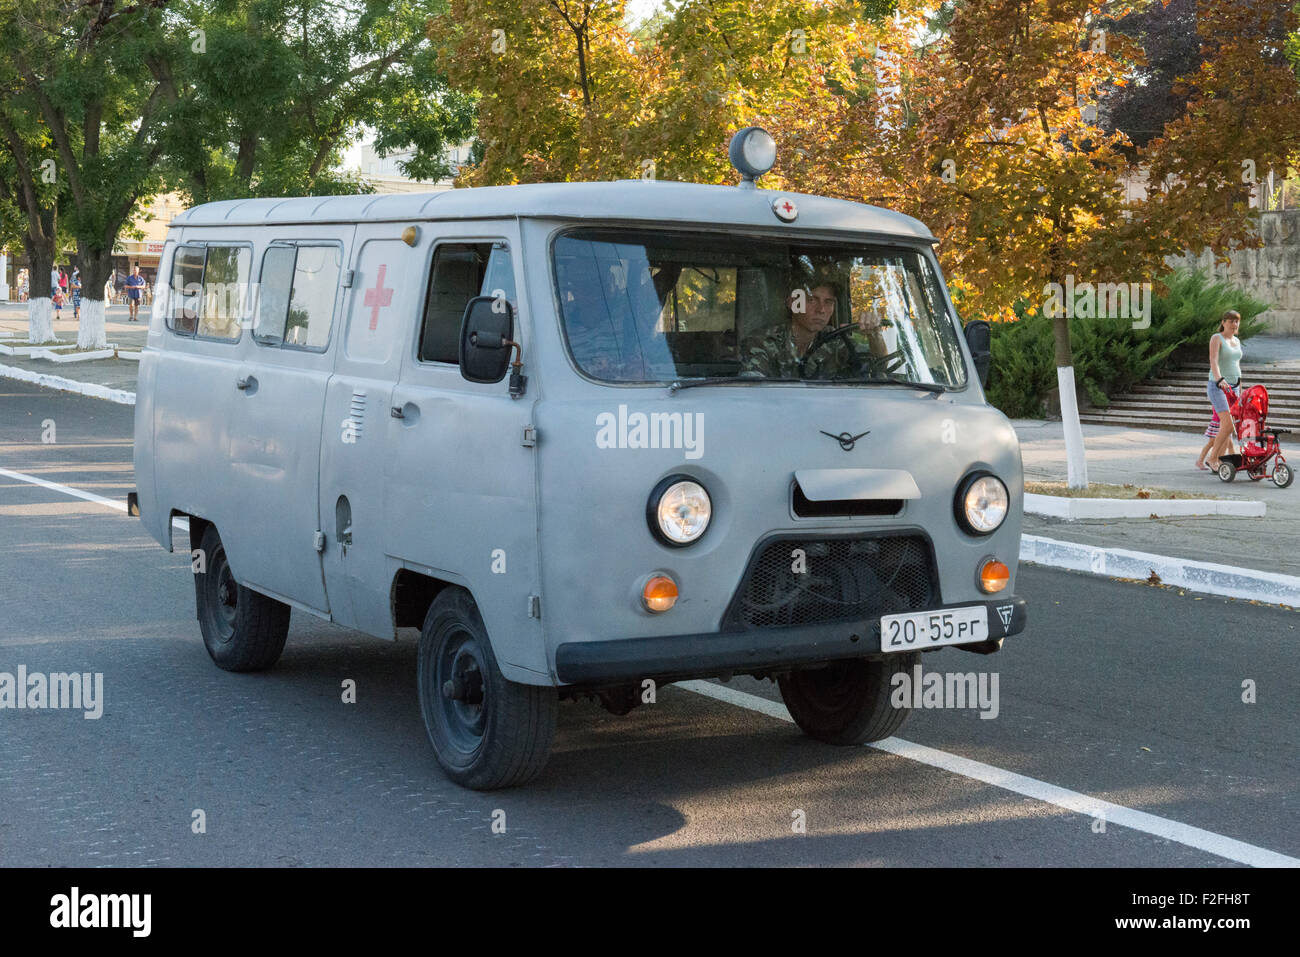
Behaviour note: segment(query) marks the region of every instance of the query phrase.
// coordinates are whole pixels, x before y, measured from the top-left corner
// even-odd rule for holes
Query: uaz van
[[[775,156],[770,136],[752,127],[732,141],[739,186],[638,181],[457,189],[433,194],[242,200],[204,204],[174,219],[167,239],[137,393],[133,508],[154,538],[171,550],[174,519],[188,519],[200,632],[215,664],[231,671],[265,670],[278,660],[295,610],[390,640],[400,627],[420,628],[417,682],[421,712],[438,761],[452,780],[478,790],[523,783],[544,767],[560,698],[593,695],[621,714],[667,681],[743,675],[773,678],[800,729],[821,741],[851,745],[892,735],[908,712],[891,704],[891,678],[945,645],[988,654],[1025,627],[1026,603],[1014,594],[1024,484],[1016,434],[980,389],[989,362],[987,325],[960,325],[933,252],[934,238],[918,220],[867,205],[755,187]]]

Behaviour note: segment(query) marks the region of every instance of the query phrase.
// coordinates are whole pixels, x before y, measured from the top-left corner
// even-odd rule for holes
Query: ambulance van
[[[476,790],[523,784],[544,769],[561,699],[592,696],[622,714],[669,682],[748,675],[773,680],[801,731],[828,744],[856,744],[892,735],[909,713],[891,702],[891,680],[943,647],[990,654],[1026,626],[1026,602],[1014,594],[1024,488],[1017,435],[980,388],[989,364],[987,325],[959,321],[924,224],[901,214],[857,203],[756,187],[776,158],[772,137],[749,127],[731,142],[738,186],[647,181],[541,184],[398,195],[236,200],[199,205],[173,220],[167,237],[137,392],[132,510],[161,545],[192,551],[199,631],[215,664],[235,672],[269,669],[281,655],[292,614],[310,615],[389,640],[402,628],[420,629],[415,685],[435,757],[451,780]]]

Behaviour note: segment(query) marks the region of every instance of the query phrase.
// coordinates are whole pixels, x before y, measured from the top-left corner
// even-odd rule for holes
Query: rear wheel
[[[290,620],[290,607],[247,588],[235,580],[216,526],[208,525],[202,537],[200,547],[203,558],[203,570],[195,574],[197,613],[205,645],[212,660],[222,669],[235,672],[246,672],[264,670],[273,666],[283,652]]]
[[[1285,488],[1291,485],[1294,478],[1294,474],[1288,463],[1280,461],[1275,464],[1273,475],[1273,480],[1276,486],[1280,488]]]
[[[1226,482],[1232,482],[1237,473],[1237,468],[1232,463],[1225,461],[1221,461],[1217,474],[1221,481]]]
[[[467,592],[455,587],[446,589],[434,599],[425,620],[419,645],[417,671],[419,700],[425,726],[440,766],[454,783],[476,790],[489,790],[523,784],[535,777],[545,767],[556,725],[558,700],[555,688],[517,684],[506,679],[500,671],[478,609]]]
[[[919,653],[891,655],[881,660],[857,659],[835,662],[824,668],[794,672],[778,680],[781,695],[797,725],[805,734],[818,740],[837,745],[854,745],[883,739],[893,734],[904,722],[909,712],[909,707],[894,707],[891,701],[893,675],[909,672],[920,660]]]

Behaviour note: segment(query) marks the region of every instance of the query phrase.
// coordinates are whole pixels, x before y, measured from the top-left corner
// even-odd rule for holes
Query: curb
[[[1148,580],[1153,572],[1158,575],[1162,584],[1211,595],[1300,607],[1300,577],[1121,549],[1104,548],[1031,535],[1022,535],[1019,559],[1025,562],[1106,577]]]
[[[16,367],[0,364],[0,377],[10,378],[35,384],[39,386],[78,394],[121,404],[134,406],[136,402],[136,394],[129,391],[114,389],[94,383],[86,383],[60,376],[36,372]]]
[[[1024,511],[1029,514],[1072,521],[1085,519],[1126,518],[1133,519],[1199,516],[1265,517],[1265,502],[1253,500],[1171,499],[1095,499],[1024,493]]]

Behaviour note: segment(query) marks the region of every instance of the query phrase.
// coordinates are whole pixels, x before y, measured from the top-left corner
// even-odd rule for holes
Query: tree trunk
[[[47,295],[42,297],[31,295],[28,301],[28,342],[34,344],[45,344],[52,343],[57,341],[53,324],[53,306],[51,298]]]
[[[77,343],[78,349],[101,349],[107,346],[106,327],[106,305],[104,299],[104,286],[112,271],[112,249],[90,251],[79,245],[79,256],[82,266],[82,304]]]
[[[1063,303],[1062,314],[1053,317],[1054,346],[1067,465],[1067,486],[1073,489],[1082,489],[1088,486],[1086,455],[1081,424],[1079,416],[1072,357],[1069,324],[1069,316],[1073,311],[1073,303]]]
[[[29,265],[28,342],[35,344],[50,343],[56,341],[53,319],[51,276],[54,260],[53,229],[48,234],[51,238],[49,243],[37,242],[26,232],[22,238]]]

